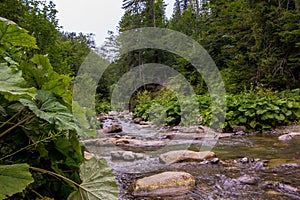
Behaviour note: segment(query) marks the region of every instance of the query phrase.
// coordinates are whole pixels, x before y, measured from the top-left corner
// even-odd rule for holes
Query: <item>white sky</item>
[[[110,30],[114,31],[116,34],[118,24],[124,12],[121,8],[122,4],[122,0],[52,0],[56,5],[56,9],[58,10],[57,17],[59,20],[59,25],[62,26],[64,31],[73,32],[94,33],[97,46],[101,46],[107,36],[107,31]],[[174,0],[164,0],[167,5],[166,12],[167,17],[170,17],[173,9]]]

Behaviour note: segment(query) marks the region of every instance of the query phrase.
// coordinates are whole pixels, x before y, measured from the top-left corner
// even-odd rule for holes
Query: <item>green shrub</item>
[[[245,126],[251,131],[258,130],[269,130],[276,127],[290,124],[299,122],[300,114],[299,90],[289,91],[284,91],[280,93],[274,92],[270,90],[265,90],[260,88],[246,92],[236,95],[232,95],[228,94],[226,97],[227,103],[226,120],[223,126],[224,129],[230,130],[234,126],[240,125]],[[211,112],[211,107],[207,107],[202,113],[204,120],[204,125],[209,125]]]
[[[269,130],[278,126],[287,125],[299,122],[300,116],[300,90],[284,91],[279,93],[267,89],[258,88],[235,95],[226,94],[227,107],[225,123],[221,126],[226,130],[230,130],[235,126],[246,126],[249,131],[259,130],[260,131]],[[160,96],[153,100],[139,104],[134,111],[134,117],[141,117],[147,120],[157,121],[161,122],[163,117],[165,117],[164,124],[169,125],[175,125],[179,124],[182,116],[189,116],[182,113],[178,99],[173,95],[162,92]],[[221,125],[217,115],[212,117],[212,108],[210,95],[206,94],[207,95],[198,95],[197,98],[198,102],[192,101],[192,99],[187,99],[182,103],[186,107],[191,106],[193,109],[197,103],[200,109],[202,120],[202,124],[207,126],[214,125]],[[196,114],[191,112],[190,117],[187,121],[195,123],[198,119]],[[217,114],[222,112],[222,108],[215,107]],[[151,113],[157,113],[151,118],[150,119]]]
[[[106,113],[110,111],[111,111],[111,106],[110,102],[106,101],[104,101],[96,100],[95,107],[96,113]]]

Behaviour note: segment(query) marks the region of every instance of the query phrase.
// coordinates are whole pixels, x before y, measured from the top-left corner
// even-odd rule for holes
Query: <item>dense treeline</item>
[[[120,22],[119,27],[121,33],[132,28],[147,27],[156,27],[167,28],[181,32],[191,37],[202,45],[212,57],[222,74],[226,87],[226,91],[232,93],[238,93],[245,88],[249,89],[254,86],[258,86],[281,91],[287,89],[293,89],[299,87],[300,73],[300,23],[299,1],[284,0],[272,1],[262,1],[240,0],[229,1],[225,0],[212,1],[200,0],[176,0],[172,17],[168,20],[165,16],[165,3],[161,0],[156,1],[134,0],[124,0],[123,9],[125,9],[125,13]],[[207,89],[201,77],[187,61],[179,57],[163,51],[146,49],[134,52],[123,56],[119,59],[115,60],[115,66],[121,68],[123,73],[131,68],[145,63],[156,62],[167,64],[185,75],[191,83],[198,94],[205,93]]]
[[[63,32],[56,17],[57,11],[53,2],[45,3],[45,1],[27,0],[4,0],[0,2],[0,16],[4,18],[9,19],[28,31],[30,35],[36,38],[37,48],[33,50],[27,51],[22,59],[25,59],[31,56],[35,53],[42,54],[47,54],[55,71],[59,73],[74,76],[76,72],[90,51],[95,48],[95,43],[93,39],[93,34],[88,34],[69,32]]]
[[[161,0],[123,0],[123,7],[125,13],[119,24],[120,33],[136,28],[151,27],[168,28],[185,34],[201,44],[208,52],[215,62],[222,76],[227,94],[227,111],[225,124],[221,127],[228,129],[236,125],[243,125],[252,130],[266,130],[278,126],[298,122],[300,115],[299,111],[298,92],[300,77],[300,15],[299,8],[300,2],[296,0],[263,1],[239,0],[230,1],[226,0],[211,1],[201,0],[175,0],[173,16],[169,20],[165,16],[165,2]],[[203,78],[190,62],[181,57],[165,51],[154,49],[142,49],[117,57],[112,64],[110,70],[119,73],[108,73],[115,75],[107,79],[106,75],[102,80],[102,88],[98,87],[98,92],[104,94],[103,89],[107,90],[126,72],[133,68],[148,63],[161,63],[170,66],[185,76],[197,94],[200,106],[202,110],[203,124],[209,125],[211,121],[218,124],[218,119],[211,119],[211,106],[206,106],[209,98],[207,94],[208,90]],[[131,107],[134,111],[134,116],[149,119],[151,112],[161,113],[166,124],[172,125],[180,123],[181,111],[176,97],[166,90],[153,84],[137,88],[131,100]],[[111,34],[104,48],[118,49],[118,37]],[[161,105],[157,110],[153,109],[157,104]],[[242,105],[250,105],[246,109]],[[132,85],[129,79],[127,85]],[[140,79],[144,76],[141,72]],[[159,115],[156,120],[160,121]],[[108,87],[103,87],[106,83]]]

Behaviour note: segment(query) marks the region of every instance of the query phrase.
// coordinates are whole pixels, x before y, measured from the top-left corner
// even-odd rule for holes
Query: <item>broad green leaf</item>
[[[270,127],[272,126],[265,124],[263,124],[261,125],[263,130],[267,130],[273,127]]]
[[[274,119],[275,118],[274,114],[268,113],[264,113],[266,114],[262,115],[261,120],[265,120]]]
[[[118,187],[116,183],[115,178],[110,168],[107,164],[106,160],[102,159],[103,160],[98,160],[95,158],[91,158],[93,159],[87,161],[81,165],[80,170],[80,175],[82,182],[80,185],[79,190],[71,194],[68,198],[68,200],[102,200],[107,199],[112,200],[117,199],[118,195]]]
[[[68,166],[72,166],[77,167],[83,162],[82,149],[79,142],[77,132],[75,131],[69,131],[69,133],[65,135],[68,135],[66,136],[60,136],[54,139],[54,142],[57,150],[61,152],[66,158],[65,162]]]
[[[27,88],[25,85],[26,83],[22,76],[22,72],[16,69],[10,67],[5,63],[0,63],[0,93],[2,93],[5,97],[7,99],[11,101],[17,100],[21,97],[34,97],[35,95],[35,89],[33,88]]]
[[[278,106],[270,105],[270,109],[274,110],[275,111],[280,110],[280,108]]]
[[[28,31],[19,27],[18,25],[11,21],[4,18],[0,17],[0,43],[1,45],[8,44],[15,46],[22,47],[37,48],[36,43],[36,39],[28,34]]]
[[[278,114],[280,115],[275,115],[275,118],[280,121],[283,121],[285,118],[286,117],[282,114]]]
[[[298,118],[300,118],[300,110],[299,109],[295,111],[293,111],[294,115]]]
[[[238,119],[239,122],[242,123],[246,123],[247,122],[247,118],[245,117],[240,116]]]
[[[81,127],[80,128],[78,131],[78,134],[83,137],[96,137],[97,135],[96,128],[96,124],[90,119],[93,119],[96,115],[95,111],[91,110],[88,108],[80,106],[78,102],[74,101],[72,103],[72,107],[73,115],[75,116],[77,124]]]
[[[245,112],[245,116],[247,116],[251,117],[255,116],[255,111],[251,110],[248,110]]]
[[[254,120],[255,121],[251,121],[249,125],[250,125],[251,128],[255,128],[258,123]]]
[[[56,73],[53,69],[47,56],[41,55],[34,55],[32,59],[31,59],[29,63],[25,63],[21,65],[24,75],[24,77],[28,83],[29,84],[33,87],[38,88],[42,90],[50,91],[56,95],[63,98],[67,103],[71,103],[72,97],[71,99],[71,94],[69,90],[72,78],[69,77],[64,75],[60,75]]]
[[[29,170],[29,165],[27,164],[16,164],[12,165],[0,165],[0,199],[4,199],[12,195],[23,191],[30,183],[34,182],[34,181]]]
[[[257,115],[261,115],[267,112],[267,110],[262,109],[258,109],[256,112]]]
[[[285,112],[284,112],[286,116],[291,116],[292,115],[292,111],[288,110]]]
[[[38,92],[37,90],[37,96],[33,99],[27,99],[23,98],[19,100],[24,106],[28,106],[30,110],[32,110],[35,115],[40,118],[45,120],[51,124],[54,124],[65,130],[70,130],[77,129],[77,127],[74,121],[74,118],[72,114],[67,107],[60,103],[52,93],[48,91],[39,90]]]
[[[288,102],[287,105],[288,108],[293,108],[293,103],[292,102]]]

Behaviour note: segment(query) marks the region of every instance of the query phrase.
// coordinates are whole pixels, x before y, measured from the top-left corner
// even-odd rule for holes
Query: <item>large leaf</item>
[[[72,78],[69,77],[64,75],[60,75],[56,73],[53,69],[47,56],[41,55],[34,55],[32,59],[31,59],[29,63],[23,63],[21,66],[22,69],[24,74],[23,75],[26,80],[31,86],[39,89],[53,92],[56,95],[63,98],[66,102],[71,103],[71,94],[69,90]]]
[[[29,165],[27,164],[17,164],[13,165],[0,165],[0,199],[3,199],[19,192],[22,192],[26,187],[27,186],[34,181],[29,170]]]
[[[17,100],[21,97],[27,97],[25,96],[34,97],[35,95],[35,89],[33,88],[28,88],[25,86],[26,82],[25,81],[22,77],[22,72],[14,68],[8,67],[7,63],[0,63],[0,93],[4,94],[6,99],[13,101],[13,100]]]
[[[15,46],[24,47],[37,48],[36,43],[36,39],[28,34],[28,30],[27,32],[26,30],[21,28],[13,22],[6,19],[0,17],[0,44],[9,44]]]
[[[80,185],[79,190],[73,193],[69,196],[68,200],[102,200],[107,199],[112,200],[117,199],[118,193],[118,188],[116,183],[115,178],[109,166],[107,165],[106,160],[98,160],[95,158],[91,158],[93,159],[87,161],[81,165],[80,170],[80,176],[83,182]]]
[[[96,127],[96,123],[93,122],[96,121],[92,119],[94,119],[96,115],[95,111],[90,109],[90,108],[80,106],[78,102],[74,101],[72,103],[72,108],[73,114],[76,119],[76,121],[80,128],[80,130],[78,130],[78,134],[82,137],[95,137],[97,136]]]
[[[32,110],[35,115],[40,118],[45,120],[51,124],[54,124],[65,130],[70,130],[77,129],[77,125],[75,124],[73,115],[72,114],[68,108],[64,105],[60,103],[52,93],[48,91],[39,90],[38,92],[37,90],[37,96],[33,99],[22,98],[20,101],[24,106],[28,106],[30,110]]]

